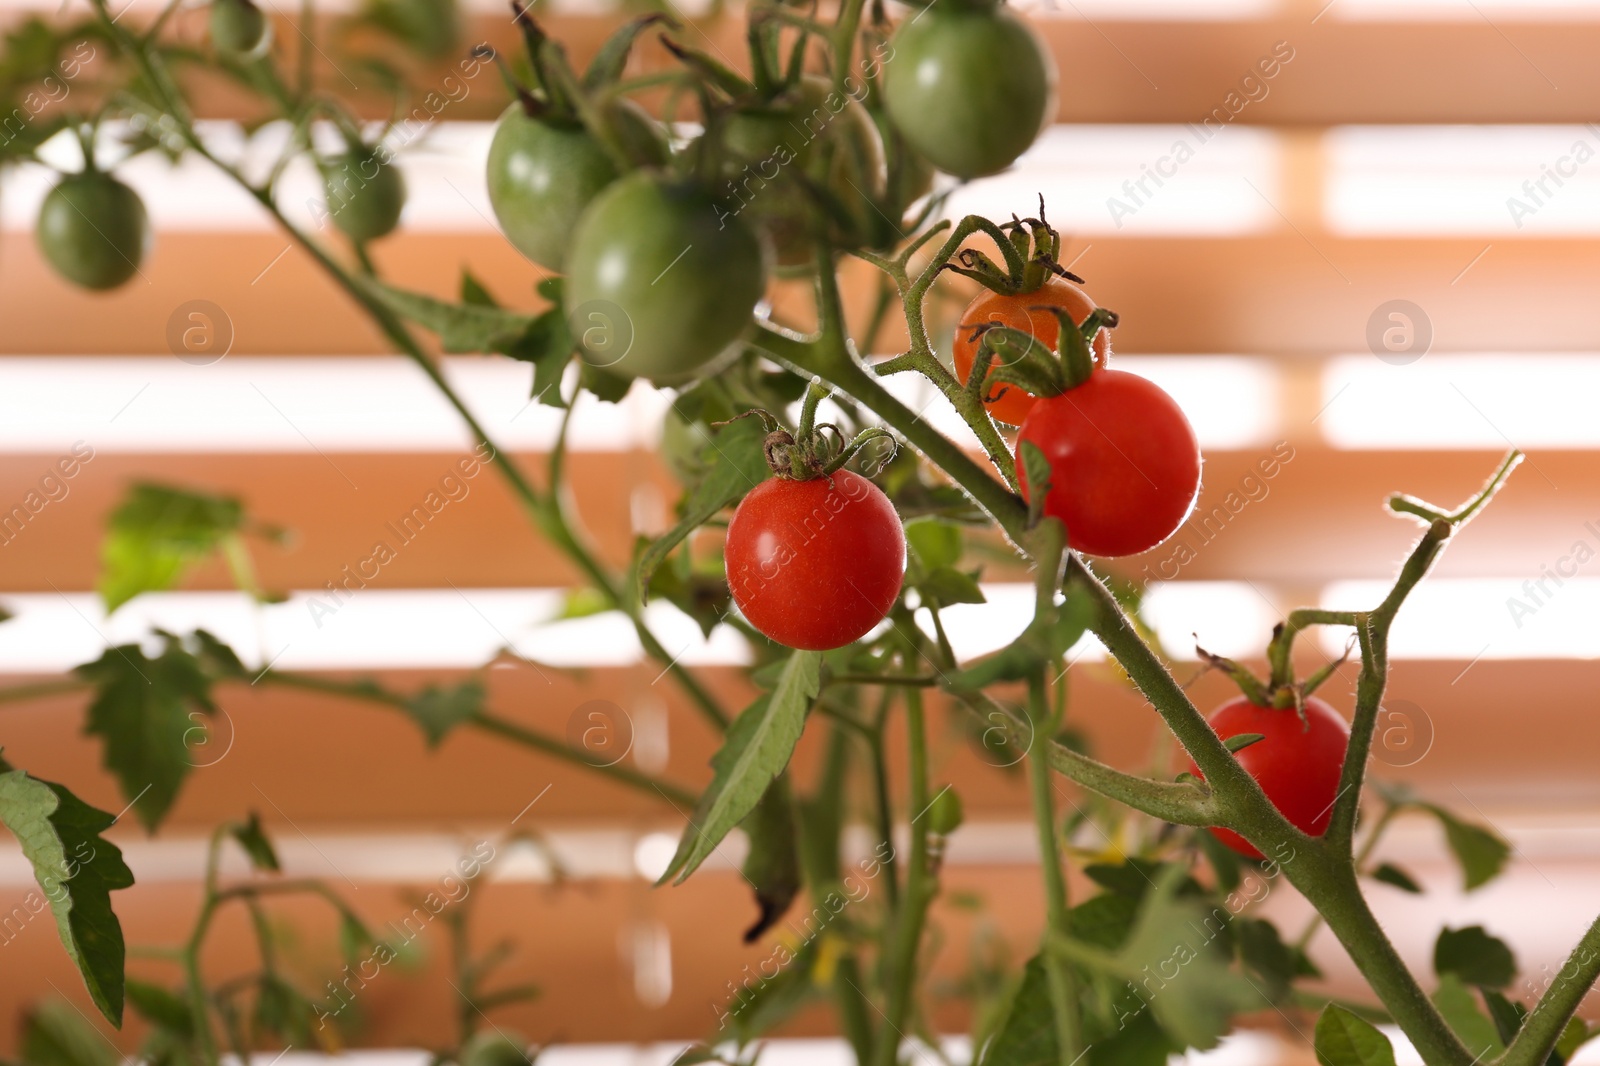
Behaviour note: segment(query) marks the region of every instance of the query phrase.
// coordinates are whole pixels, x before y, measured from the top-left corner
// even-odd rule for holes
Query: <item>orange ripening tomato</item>
[[[1069,312],[1074,322],[1081,325],[1097,306],[1081,288],[1065,278],[1053,276],[1039,289],[1026,294],[1008,295],[984,289],[965,309],[957,327],[953,351],[954,364],[957,378],[965,384],[975,362],[981,337],[974,338],[975,330],[992,323],[1029,333],[1047,348],[1054,350],[1059,337],[1059,323],[1055,315],[1042,307],[1060,307]],[[1036,396],[1012,385],[999,385],[988,390],[1001,395],[986,404],[991,416],[1007,424],[1020,425],[1037,400]],[[1103,327],[1096,334],[1091,348],[1097,366],[1105,366],[1109,348],[1109,331]]]

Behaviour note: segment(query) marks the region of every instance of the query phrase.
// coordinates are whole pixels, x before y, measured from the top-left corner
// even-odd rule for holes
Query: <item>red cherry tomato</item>
[[[1339,783],[1350,728],[1341,716],[1326,703],[1313,697],[1306,700],[1304,724],[1293,708],[1278,709],[1261,707],[1242,695],[1220,706],[1208,719],[1218,736],[1225,739],[1242,734],[1260,733],[1264,738],[1244,748],[1235,755],[1242,766],[1259,784],[1266,795],[1291,824],[1310,835],[1320,836],[1328,827]],[[1237,833],[1223,828],[1212,828],[1215,837],[1231,849],[1250,858],[1263,859],[1262,853]],[[1189,771],[1201,777],[1198,768],[1191,763]]]
[[[966,383],[974,365],[981,337],[974,337],[975,330],[987,324],[996,324],[1029,333],[1053,351],[1059,338],[1059,321],[1053,313],[1038,308],[1059,307],[1067,311],[1080,326],[1095,309],[1095,302],[1081,288],[1064,278],[1052,277],[1039,289],[1027,294],[1007,295],[984,289],[965,309],[957,326],[953,349],[954,368],[960,381]],[[1037,401],[1037,397],[1013,385],[991,387],[990,393],[999,393],[998,398],[985,404],[989,411],[998,421],[1019,426]],[[1093,341],[1092,350],[1097,365],[1105,366],[1110,337],[1108,329],[1100,328]]]
[[[751,490],[737,508],[727,531],[725,550],[726,575],[734,601],[751,625],[774,641],[802,650],[828,650],[846,645],[866,634],[888,614],[902,586],[906,550],[903,528],[894,507],[880,489],[854,472],[841,470],[827,476],[801,481],[774,477]]]
[[[1062,519],[1072,548],[1094,555],[1126,556],[1152,549],[1177,530],[1191,510],[1199,488],[1201,459],[1195,435],[1181,409],[1163,390],[1145,378],[1118,370],[1096,369],[1086,382],[1054,397],[1040,398],[1024,421],[1018,434],[1017,467],[1024,498],[1030,496],[1021,451],[1024,441],[1039,447],[1053,471],[1044,513]]]

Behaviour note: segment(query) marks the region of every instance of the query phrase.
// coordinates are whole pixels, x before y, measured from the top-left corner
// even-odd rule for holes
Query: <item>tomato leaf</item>
[[[982,1053],[978,1066],[1041,1066],[1058,1061],[1058,1049],[1045,964],[1041,955],[1035,955],[1025,964],[1021,981],[1012,997],[1003,1020]]]
[[[452,303],[375,282],[366,282],[367,291],[391,311],[436,334],[445,353],[502,352],[523,337],[539,317],[473,303]]]
[[[934,599],[940,607],[957,604],[977,604],[987,602],[983,592],[973,576],[949,567],[940,567],[925,574],[916,585],[926,598]]]
[[[753,943],[786,913],[800,890],[802,879],[797,842],[798,838],[793,799],[786,774],[780,772],[751,813],[741,824],[750,842],[750,848],[741,872],[753,889],[759,912],[757,920],[743,934],[743,943]]]
[[[463,268],[460,280],[460,299],[463,304],[491,308],[499,308],[499,304],[487,289],[469,269]]]
[[[1430,812],[1439,820],[1445,831],[1446,840],[1462,871],[1464,890],[1470,891],[1487,883],[1502,872],[1510,853],[1510,845],[1489,828],[1463,821],[1445,808],[1430,804],[1421,804],[1419,808]]]
[[[906,523],[904,529],[908,545],[924,569],[929,572],[942,568],[954,567],[960,560],[963,548],[963,535],[958,525],[931,517],[921,517]]]
[[[1316,1025],[1313,1040],[1317,1061],[1322,1066],[1395,1066],[1394,1049],[1387,1037],[1375,1027],[1339,1005],[1330,1005],[1325,1008]]]
[[[405,710],[423,731],[430,748],[436,748],[453,728],[481,713],[484,709],[485,691],[480,680],[474,678],[453,686],[429,686],[406,700]]]
[[[1230,753],[1236,753],[1264,739],[1264,735],[1259,733],[1240,733],[1225,739],[1224,745]]]
[[[1052,485],[1050,464],[1041,449],[1031,441],[1023,440],[1019,449],[1023,462],[1023,480],[1028,489],[1028,528],[1036,526],[1044,512],[1044,506]]]
[[[122,1059],[111,1042],[74,1006],[66,1000],[52,999],[27,1012],[23,1020],[20,1047],[22,1060],[30,1066],[120,1066]]]
[[[102,738],[104,766],[116,776],[124,794],[147,829],[154,830],[165,816],[194,765],[189,745],[203,743],[208,730],[204,720],[217,710],[211,696],[212,679],[179,637],[162,633],[165,646],[157,657],[149,658],[137,643],[110,648],[99,659],[75,668],[75,673],[95,686],[96,694],[88,709],[84,733]]]
[[[658,884],[674,879],[680,884],[705,861],[730,830],[750,815],[777,775],[786,767],[802,731],[811,703],[820,690],[820,653],[796,650],[788,658],[776,688],[747,707],[730,725],[722,747],[712,759],[713,778],[691,816],[674,858]]]
[[[250,858],[252,865],[256,870],[266,872],[281,872],[281,864],[272,844],[262,828],[258,814],[252,810],[246,822],[234,824],[230,830],[232,836]]]
[[[1432,997],[1435,1005],[1453,1030],[1474,1057],[1484,1059],[1498,1055],[1504,1048],[1494,1024],[1480,1009],[1469,987],[1453,974],[1444,974],[1440,979],[1438,987]]]
[[[137,483],[110,517],[102,549],[102,567],[97,587],[109,613],[143,592],[165,590],[177,584],[191,567],[219,549],[226,538],[239,532],[245,521],[243,506],[237,498],[213,496],[153,483]]]
[[[1391,885],[1409,893],[1421,894],[1424,889],[1405,871],[1392,863],[1382,863],[1372,871],[1370,875],[1374,880]]]
[[[705,453],[709,466],[706,475],[681,504],[681,520],[650,544],[640,556],[635,567],[635,588],[639,603],[648,602],[648,590],[653,573],[670,552],[696,529],[722,510],[738,501],[751,489],[771,476],[762,444],[767,432],[756,418],[743,418],[724,426],[707,441]]]
[[[1296,951],[1283,942],[1277,928],[1269,921],[1241,917],[1233,920],[1233,931],[1241,962],[1260,979],[1264,986],[1262,990],[1276,1003],[1287,995],[1298,970]]]
[[[0,762],[0,820],[15,835],[54,916],[62,943],[80,972],[93,1002],[105,1017],[120,1028],[123,1013],[125,944],[120,924],[111,906],[110,892],[132,886],[135,881],[118,848],[100,835],[116,821],[113,816],[86,804],[61,785],[35,779]]]
[[[127,1001],[138,1014],[153,1025],[184,1037],[192,1036],[194,1030],[193,1016],[187,1001],[177,994],[161,986],[130,978],[126,984]]]
[[[1502,1044],[1509,1046],[1525,1020],[1528,1010],[1521,1004],[1511,1000],[1497,991],[1487,988],[1479,989]]]
[[[1512,982],[1517,970],[1514,956],[1508,945],[1490,934],[1481,926],[1475,925],[1458,929],[1442,928],[1436,941],[1433,961],[1435,970],[1441,977],[1452,973],[1467,984],[1491,988],[1504,988]]]

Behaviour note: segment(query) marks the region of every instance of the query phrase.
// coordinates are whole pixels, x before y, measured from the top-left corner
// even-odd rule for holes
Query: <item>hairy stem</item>
[[[1041,867],[1046,895],[1048,936],[1069,938],[1068,898],[1056,836],[1055,810],[1051,792],[1051,766],[1044,744],[1035,743],[1029,755],[1029,778],[1034,817],[1039,839]],[[1043,957],[1046,970],[1060,1066],[1073,1066],[1080,1056],[1081,1028],[1077,1009],[1078,993],[1072,971],[1068,963],[1054,952],[1044,951]],[[1046,705],[1044,671],[1039,668],[1028,680],[1029,716],[1037,733],[1049,730],[1050,716]]]

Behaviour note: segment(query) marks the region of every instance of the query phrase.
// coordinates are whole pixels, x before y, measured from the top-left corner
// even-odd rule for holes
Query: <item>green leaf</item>
[[[1262,990],[1272,1001],[1277,1002],[1286,996],[1297,973],[1297,957],[1294,949],[1284,943],[1277,928],[1269,921],[1242,917],[1234,918],[1233,931],[1241,962],[1261,980]]]
[[[438,335],[441,348],[446,353],[501,352],[517,343],[530,329],[538,316],[469,303],[452,303],[375,282],[366,282],[367,290],[391,311]]]
[[[706,454],[709,465],[707,475],[688,495],[681,507],[682,519],[649,546],[640,556],[634,569],[638,602],[647,602],[651,576],[667,555],[693,531],[771,476],[762,444],[767,432],[756,418],[743,418],[725,426],[708,441]],[[730,583],[740,580],[740,575],[731,575]]]
[[[82,975],[95,1006],[115,1025],[120,1026],[123,1012],[125,947],[120,924],[111,907],[110,892],[130,887],[134,880],[118,848],[100,835],[116,820],[110,815],[84,803],[62,786],[35,779],[17,769],[0,774],[0,819],[16,837],[52,910],[64,948]]]
[[[1313,1040],[1317,1061],[1322,1066],[1395,1066],[1394,1049],[1388,1038],[1375,1027],[1348,1010],[1335,1004],[1325,1008],[1316,1025]]]
[[[177,637],[164,633],[165,648],[157,658],[148,658],[139,645],[131,644],[108,649],[98,660],[76,667],[74,673],[96,686],[96,694],[87,711],[84,733],[102,738],[104,766],[116,776],[124,794],[147,829],[154,830],[168,812],[193,765],[189,743],[205,735],[204,717],[215,713],[210,679]]]
[[[176,585],[191,567],[219,549],[226,538],[240,531],[244,521],[243,507],[238,499],[207,495],[151,483],[137,483],[111,515],[102,548],[102,567],[97,587],[109,613],[143,592],[169,589]]]
[[[436,748],[453,728],[484,711],[485,690],[480,680],[473,678],[456,685],[444,687],[431,685],[406,700],[405,710],[424,732],[429,748]]]
[[[1486,932],[1482,926],[1475,925],[1457,929],[1446,927],[1439,933],[1434,952],[1434,969],[1441,977],[1452,973],[1466,983],[1491,988],[1504,988],[1512,982],[1517,970],[1513,952],[1504,942]]]
[[[980,1066],[1049,1066],[1057,1061],[1057,1043],[1049,994],[1047,971],[1042,956],[1036,955],[1025,964],[1022,979],[1012,998],[1004,1019],[985,1048],[979,1060]]]
[[[1421,894],[1424,890],[1407,872],[1395,865],[1386,862],[1381,864],[1372,871],[1370,875],[1374,880],[1391,885],[1409,893]]]
[[[52,999],[29,1011],[23,1020],[20,1049],[23,1060],[30,1066],[120,1066],[122,1057],[108,1039],[76,1008],[65,1000]]]
[[[1040,449],[1031,441],[1023,440],[1019,449],[1023,462],[1023,479],[1028,488],[1028,528],[1035,526],[1043,515],[1044,505],[1051,487],[1051,468],[1048,460]]]
[[[256,870],[266,872],[281,872],[281,865],[274,848],[261,825],[258,813],[252,811],[245,823],[233,825],[230,830],[232,836],[247,854]]]
[[[194,1030],[193,1017],[188,1001],[180,995],[160,986],[129,978],[126,985],[127,999],[137,1013],[152,1024],[184,1037],[191,1036]]]
[[[1502,994],[1489,988],[1479,988],[1480,993],[1502,1044],[1509,1046],[1522,1026],[1527,1014],[1526,1008],[1521,1004],[1510,1000]]]
[[[928,572],[917,584],[918,589],[927,597],[936,600],[939,605],[946,606],[957,604],[975,604],[987,602],[984,594],[973,576],[951,568],[943,567]]]
[[[743,943],[754,943],[786,913],[800,890],[802,882],[794,805],[786,774],[779,773],[750,814],[741,824],[750,842],[750,848],[741,872],[753,890],[759,913],[757,919],[743,934]]]
[[[582,84],[586,91],[597,92],[616,83],[623,76],[632,47],[640,34],[654,24],[667,21],[662,14],[650,14],[629,21],[612,33],[600,47],[584,72]]]
[[[1462,871],[1464,890],[1470,891],[1487,883],[1502,872],[1510,853],[1510,846],[1491,829],[1463,821],[1446,809],[1437,805],[1427,804],[1419,807],[1437,817],[1445,830],[1446,840]]]
[[[499,308],[499,304],[488,290],[472,273],[469,269],[463,268],[460,280],[460,297],[462,304],[490,308]]]
[[[929,517],[923,517],[907,522],[904,528],[908,545],[925,570],[929,571],[956,566],[961,557],[963,548],[963,539],[960,527],[952,523]]]
[[[1264,735],[1257,733],[1242,733],[1224,739],[1224,745],[1229,752],[1236,753],[1264,739]]]
[[[1194,839],[1212,867],[1216,877],[1217,888],[1224,893],[1231,893],[1237,889],[1242,882],[1242,865],[1238,853],[1224,845],[1208,830],[1197,830]]]
[[[1094,882],[1113,892],[1140,900],[1172,870],[1179,869],[1176,865],[1128,856],[1121,864],[1094,863],[1085,867],[1084,872]],[[1176,891],[1180,895],[1201,895],[1204,889],[1191,877],[1185,876],[1179,881]]]
[[[809,707],[819,691],[821,656],[818,652],[796,651],[789,656],[775,691],[756,700],[733,721],[725,736],[723,747],[712,759],[713,778],[694,811],[673,860],[658,883],[674,878],[680,884],[696,870],[728,833],[754,809],[775,777],[786,767],[802,731]]]
[[[1557,1042],[1553,1055],[1559,1055],[1563,1063],[1570,1060],[1579,1048],[1600,1033],[1600,1026],[1591,1031],[1582,1018],[1574,1017],[1569,1020]],[[1552,1062],[1551,1066],[1562,1066]]]
[[[1068,928],[1073,938],[1109,951],[1117,951],[1124,945],[1138,915],[1139,901],[1137,897],[1111,892],[1097,895],[1070,909],[1068,916]]]
[[[559,387],[565,370],[575,350],[575,343],[559,305],[534,319],[516,340],[497,349],[510,357],[533,365],[534,374],[530,395],[546,405],[561,408],[566,406]]]
[[[1440,978],[1439,985],[1432,997],[1435,1005],[1452,1029],[1475,1058],[1485,1058],[1499,1054],[1504,1048],[1494,1024],[1480,1009],[1469,987],[1453,974],[1445,974]]]

